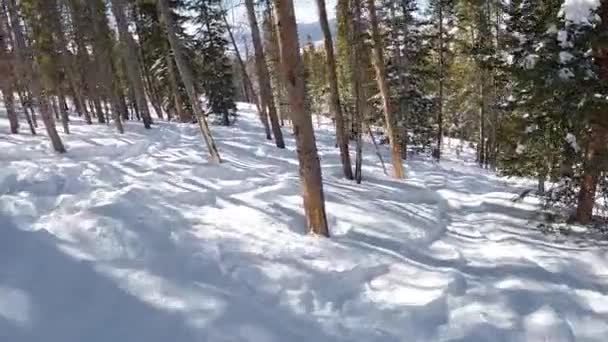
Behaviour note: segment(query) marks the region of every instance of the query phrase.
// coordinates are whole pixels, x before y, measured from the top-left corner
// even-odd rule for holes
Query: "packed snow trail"
[[[398,181],[383,175],[372,146],[365,145],[364,182],[360,186],[343,179],[332,127],[317,127],[317,140],[322,161],[328,218],[333,236],[330,240],[306,235],[293,139],[285,127],[288,149],[279,150],[266,140],[253,108],[243,105],[235,127],[211,127],[225,162],[219,165],[208,162],[196,125],[160,122],[149,132],[136,123],[127,123],[124,136],[103,125],[88,126],[76,119],[71,123],[73,134],[64,137],[69,152],[63,156],[52,153],[45,136],[9,135],[5,112],[0,111],[0,341],[98,342],[117,341],[250,341],[255,342],[320,341],[604,341],[608,333],[608,249],[604,242],[588,242],[575,236],[543,235],[536,227],[541,218],[533,198],[516,204],[510,200],[531,184],[502,179],[473,165],[473,151],[467,149],[458,157],[446,149],[445,160],[438,164],[418,157],[406,162],[408,181]]]

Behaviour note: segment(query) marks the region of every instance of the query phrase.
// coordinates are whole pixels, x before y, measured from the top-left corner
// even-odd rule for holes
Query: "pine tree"
[[[196,50],[199,57],[199,63],[197,67],[202,84],[210,110],[214,113],[220,115],[222,124],[226,126],[230,124],[230,116],[235,115],[236,105],[234,101],[235,91],[233,83],[230,62],[226,54],[228,41],[224,37],[226,33],[226,28],[223,22],[224,13],[220,5],[220,0],[197,0],[191,4],[190,9],[195,13],[194,20],[197,26],[197,33]]]

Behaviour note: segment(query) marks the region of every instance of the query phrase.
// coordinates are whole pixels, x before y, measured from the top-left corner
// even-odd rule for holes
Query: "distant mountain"
[[[299,23],[298,28],[300,44],[302,45],[309,41],[309,37],[312,42],[316,42],[323,41],[324,37],[319,22],[314,22],[310,23]],[[332,37],[335,41],[336,33],[336,19],[334,18],[329,20],[330,29],[332,33]]]

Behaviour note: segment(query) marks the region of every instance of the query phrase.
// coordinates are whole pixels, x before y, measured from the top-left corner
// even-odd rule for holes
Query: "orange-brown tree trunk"
[[[585,162],[582,182],[579,197],[577,211],[577,220],[584,225],[592,222],[593,210],[595,203],[598,180],[602,172],[608,171],[608,108],[599,105],[591,111],[589,117],[590,133]],[[605,32],[608,32],[608,0],[601,0],[600,7],[598,12],[601,22],[597,25],[595,29],[597,33],[601,38],[594,42],[593,53],[594,59],[599,71],[599,78],[605,82],[608,81],[608,40],[605,36]]]
[[[348,179],[353,179],[353,175],[349,152],[348,141],[346,134],[343,115],[339,96],[336,64],[332,37],[327,17],[325,0],[316,0],[319,14],[319,20],[324,36],[324,45],[326,53],[327,63],[327,69],[330,94],[330,104],[336,124],[336,136],[340,153],[344,176]]]
[[[283,149],[285,146],[276,108],[273,98],[268,67],[266,63],[264,50],[260,34],[259,26],[257,22],[253,0],[245,0],[245,3],[247,10],[254,49],[256,69],[258,78],[260,97],[260,103],[263,111],[267,110],[267,113],[275,140],[276,146]]]
[[[387,134],[390,140],[391,157],[393,166],[394,176],[397,178],[404,178],[405,174],[401,158],[401,144],[391,101],[386,78],[386,74],[383,51],[383,44],[378,23],[375,4],[374,0],[367,0],[372,33],[373,50],[372,57],[373,63],[376,74],[376,78],[382,99],[383,108],[385,116]]]
[[[303,196],[303,202],[309,231],[319,235],[329,236],[325,207],[321,169],[316,144],[311,115],[307,110],[304,80],[304,68],[301,58],[293,2],[292,0],[276,0],[275,13],[277,19],[279,36],[279,47],[283,72],[282,76],[284,77],[291,109],[291,116],[296,143],[297,152],[299,163],[299,171]]]

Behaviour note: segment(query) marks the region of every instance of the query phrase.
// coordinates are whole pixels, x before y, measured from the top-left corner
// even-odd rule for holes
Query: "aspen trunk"
[[[176,64],[189,98],[192,107],[196,116],[201,132],[209,151],[211,158],[216,162],[221,162],[221,158],[210,131],[204,114],[201,108],[199,99],[194,84],[194,79],[190,67],[184,58],[181,52],[181,43],[176,34],[174,24],[169,5],[168,0],[158,0],[157,5],[172,49],[175,57]]]
[[[297,28],[292,0],[276,0],[275,14],[278,21],[279,43],[281,59],[283,70],[282,74],[284,78],[292,113],[291,117],[293,126],[299,163],[299,171],[302,188],[304,208],[309,231],[319,235],[329,236],[325,207],[321,169],[317,151],[314,132],[310,113],[306,109],[306,97],[304,81],[304,69],[300,54]]]
[[[390,140],[391,157],[394,171],[395,178],[404,178],[405,176],[400,152],[401,146],[399,135],[395,120],[386,78],[382,41],[380,34],[378,22],[374,0],[367,0],[372,32],[373,50],[372,58],[379,90],[382,98],[383,109],[385,114],[386,128],[388,136]]]
[[[330,103],[336,126],[336,137],[340,152],[341,161],[345,178],[353,180],[353,176],[348,144],[348,139],[346,135],[342,110],[338,89],[338,83],[336,71],[336,64],[333,46],[333,42],[327,16],[325,0],[316,0],[319,14],[319,20],[324,36],[324,43],[327,60],[327,68],[330,92]]]
[[[264,50],[261,39],[259,27],[257,22],[253,0],[245,0],[248,16],[254,49],[256,69],[258,75],[258,79],[260,95],[260,102],[262,110],[266,111],[269,119],[276,145],[279,148],[284,148],[285,146],[281,129],[273,97],[268,67],[265,60]]]

